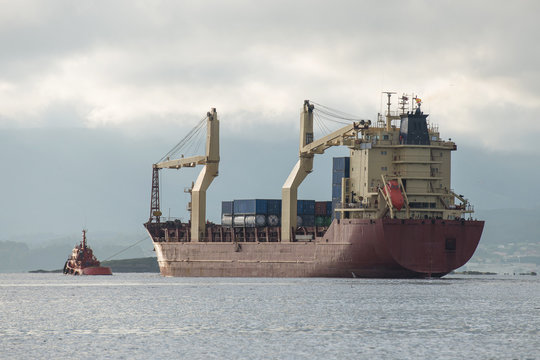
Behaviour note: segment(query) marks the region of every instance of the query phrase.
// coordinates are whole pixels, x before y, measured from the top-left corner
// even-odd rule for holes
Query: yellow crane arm
[[[198,177],[191,190],[191,209],[190,213],[191,223],[191,242],[197,242],[205,240],[206,226],[206,192],[214,178],[218,176],[220,156],[219,153],[219,121],[217,115],[216,109],[212,108],[207,114],[207,119],[206,151],[205,155],[201,155],[171,160],[167,158],[166,160],[153,165],[154,169],[179,169],[185,167],[194,167],[198,165],[204,165]],[[156,176],[153,187],[159,187],[158,177]],[[159,204],[159,199],[153,199],[152,204]],[[157,212],[160,213],[157,205],[153,205],[152,209],[156,208]]]
[[[194,156],[180,159],[168,160],[155,164],[154,167],[162,169],[162,168],[175,169],[179,169],[183,167],[194,167],[197,165],[206,165],[208,158],[205,156],[199,155],[201,156]]]
[[[360,124],[355,122],[342,128],[335,131],[327,135],[304,146],[300,151],[300,156],[305,155],[318,154],[322,154],[327,149],[333,146],[345,145],[349,145],[356,139],[358,131],[360,128]]]
[[[281,227],[282,241],[286,242],[291,241],[292,237],[291,231],[295,229],[297,225],[297,190],[301,183],[312,170],[313,166],[313,159],[315,154],[322,154],[327,149],[333,146],[342,145],[352,146],[357,139],[358,132],[369,127],[370,123],[362,121],[353,123],[335,131],[319,139],[313,141],[313,112],[314,106],[306,100],[303,107],[303,111],[300,118],[300,143],[299,160],[289,175],[282,188],[282,206]]]

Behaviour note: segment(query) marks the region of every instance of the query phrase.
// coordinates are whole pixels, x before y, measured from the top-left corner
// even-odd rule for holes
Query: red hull
[[[83,267],[85,268],[77,267],[65,266],[64,270],[64,274],[77,275],[112,275],[112,271],[110,267],[95,266],[89,267]]]
[[[71,255],[65,263],[63,271],[64,274],[79,275],[112,275],[112,271],[110,267],[103,267],[94,255],[92,249],[86,244],[86,230],[83,230],[83,241],[73,249]]]
[[[84,275],[112,275],[112,271],[110,267],[90,267],[82,269],[83,276]]]
[[[251,277],[349,277],[394,278],[440,277],[465,264],[472,256],[479,242],[484,225],[484,221],[446,220],[399,220],[387,219],[373,220],[348,219],[340,221],[335,220],[324,235],[310,242],[154,242],[161,273],[165,276]]]

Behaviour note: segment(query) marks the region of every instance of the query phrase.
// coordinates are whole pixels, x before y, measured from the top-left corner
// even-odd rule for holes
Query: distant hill
[[[482,237],[482,242],[494,244],[523,243],[540,243],[540,222],[538,216],[540,209],[499,209],[495,210],[478,210],[474,213],[474,217],[486,221],[486,223]]]
[[[490,271],[512,274],[536,272],[540,269],[540,222],[537,215],[540,210],[516,209],[498,209],[496,210],[477,210],[474,217],[485,221],[485,226],[479,246],[471,259],[461,270]]]
[[[39,235],[32,239],[23,237],[17,237],[0,241],[0,272],[25,272],[30,270],[41,269],[49,270],[62,268],[66,260],[71,253],[74,246],[80,242],[80,236],[78,234],[71,236],[57,236],[50,238],[46,235]],[[143,238],[136,235],[120,234],[109,234],[92,237],[90,245],[96,257],[102,261],[110,257],[118,259],[129,259],[149,257],[153,255],[153,246],[149,237],[143,242],[139,242]],[[140,243],[133,246],[136,241]]]
[[[113,273],[124,273],[128,272],[132,273],[147,272],[159,273],[160,272],[156,257],[147,257],[145,258],[126,259],[120,260],[115,260],[105,261],[101,262],[102,265],[111,267]]]

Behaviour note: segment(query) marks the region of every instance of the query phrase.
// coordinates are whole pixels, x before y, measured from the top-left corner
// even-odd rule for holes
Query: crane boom
[[[191,190],[191,241],[197,242],[204,239],[206,231],[206,192],[213,180],[218,174],[220,157],[219,152],[219,121],[217,117],[216,109],[212,108],[207,114],[206,154],[184,158],[176,159],[171,160],[167,158],[166,160],[153,165],[154,169],[179,169],[183,167],[194,167],[197,165],[204,165],[200,173]],[[155,203],[159,205],[159,200]],[[157,195],[160,192],[156,191]]]
[[[297,226],[297,190],[300,185],[313,169],[313,159],[315,154],[322,154],[327,149],[333,146],[343,145],[352,146],[356,140],[359,132],[369,126],[371,122],[355,122],[314,141],[313,138],[313,115],[314,105],[310,104],[308,100],[305,99],[300,121],[300,140],[299,159],[282,187],[282,199],[281,236],[282,242],[291,242],[291,233]]]
[[[350,145],[352,141],[354,141],[359,128],[359,123],[352,123],[327,135],[304,146],[300,151],[300,155],[318,154],[322,154],[327,149],[333,146],[346,145]]]
[[[205,165],[208,161],[207,156],[194,156],[190,157],[172,160],[168,160],[155,164],[155,167],[158,168],[179,169],[183,167],[194,167],[197,165]]]

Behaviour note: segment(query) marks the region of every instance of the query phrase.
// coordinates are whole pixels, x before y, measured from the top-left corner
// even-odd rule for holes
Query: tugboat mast
[[[82,247],[82,249],[86,249],[86,231],[88,231],[84,229],[82,230],[83,234]]]

